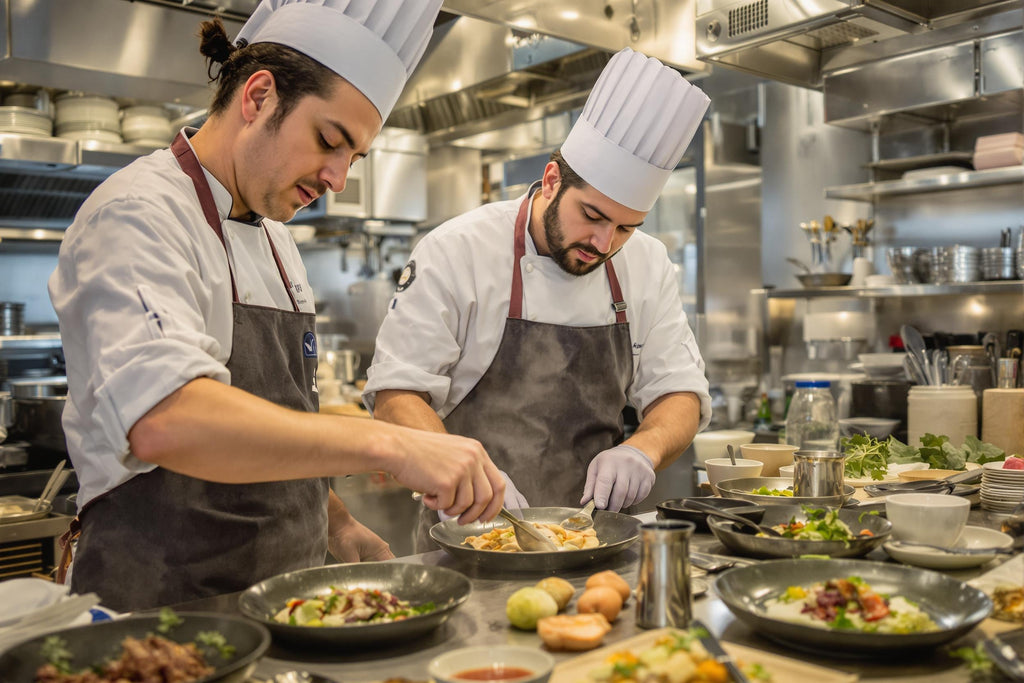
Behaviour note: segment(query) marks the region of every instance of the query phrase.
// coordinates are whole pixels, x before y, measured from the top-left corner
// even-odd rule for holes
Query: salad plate
[[[761,521],[762,526],[771,526],[779,530],[791,521],[806,524],[809,532],[792,538],[761,536],[745,531],[730,521],[719,518],[709,519],[709,525],[712,532],[730,551],[757,558],[791,558],[806,555],[826,555],[832,557],[861,557],[888,540],[891,532],[891,523],[879,515],[861,512],[856,509],[825,509],[820,521],[808,523],[810,506],[770,506]],[[847,540],[813,540],[799,536],[841,536],[842,527],[854,536]],[[809,533],[812,525],[818,532]],[[861,530],[867,530],[867,534],[860,535]]]
[[[238,604],[240,613],[268,628],[275,638],[306,646],[367,646],[401,642],[427,634],[440,626],[467,600],[471,591],[470,580],[460,573],[443,567],[393,562],[365,562],[361,563],[330,565],[284,573],[255,584],[240,595]],[[417,608],[433,602],[433,609],[401,620],[326,626],[296,625],[278,622],[274,617],[294,599],[306,600],[329,593],[333,589],[354,589],[359,588],[388,592]]]
[[[963,531],[951,549],[961,549],[980,550],[993,549],[992,553],[983,553],[961,554],[934,549],[900,544],[884,543],[883,547],[892,558],[905,564],[934,569],[947,570],[971,568],[983,565],[995,558],[998,554],[993,550],[1011,547],[1014,539],[1007,534],[988,528],[968,525],[964,527]]]
[[[787,506],[804,504],[821,506],[831,503],[832,497],[797,497],[792,495],[794,483],[792,479],[781,477],[748,477],[721,481],[716,486],[723,497],[739,499],[767,506],[783,505]],[[852,485],[844,484],[842,499],[844,505],[856,505],[857,501],[852,499],[856,491]],[[761,493],[757,490],[771,491],[776,493]]]
[[[993,602],[983,591],[941,573],[897,564],[846,559],[830,560],[802,559],[798,560],[769,560],[752,565],[735,568],[721,575],[714,584],[716,592],[739,620],[761,635],[788,647],[836,656],[862,656],[901,655],[908,650],[931,648],[950,642],[969,632],[992,612]],[[935,624],[935,629],[901,633],[871,632],[852,628],[832,629],[823,622],[817,625],[778,614],[774,609],[775,602],[793,587],[808,587],[816,583],[854,577],[869,585],[875,593],[893,601],[898,598],[918,606]]]

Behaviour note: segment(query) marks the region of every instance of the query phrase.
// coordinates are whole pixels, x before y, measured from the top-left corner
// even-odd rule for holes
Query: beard
[[[572,275],[581,276],[590,273],[605,262],[612,254],[602,254],[589,245],[578,242],[565,246],[565,237],[561,227],[558,211],[563,194],[567,188],[564,184],[559,187],[553,200],[545,210],[542,217],[543,221],[545,237],[551,257],[561,269]],[[584,262],[572,254],[577,249],[596,256],[598,260],[591,262]]]

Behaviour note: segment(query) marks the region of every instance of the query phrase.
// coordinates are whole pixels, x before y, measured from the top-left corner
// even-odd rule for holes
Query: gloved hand
[[[387,543],[375,533],[367,527],[353,518],[344,524],[331,529],[332,533],[328,536],[328,549],[331,555],[339,562],[346,563],[369,561],[381,561],[395,558]]]
[[[507,509],[520,509],[529,507],[529,504],[525,497],[517,489],[515,485],[507,474],[503,471],[499,471],[499,473],[505,481],[506,486],[503,505]],[[442,522],[454,517],[447,515],[439,509],[438,513],[439,517]]]
[[[587,477],[581,505],[593,498],[597,508],[617,512],[623,508],[641,501],[649,494],[656,476],[652,462],[643,452],[636,448],[625,444],[621,444],[596,455],[588,466]]]

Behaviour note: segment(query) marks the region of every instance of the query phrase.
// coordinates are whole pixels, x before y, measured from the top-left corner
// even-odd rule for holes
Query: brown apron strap
[[[179,132],[171,146],[171,150],[183,171],[189,176],[193,182],[205,219],[227,251],[219,215],[213,195],[199,162],[192,150],[183,132]],[[299,307],[292,291],[291,284],[275,246],[264,224],[263,227],[276,265],[294,310],[299,312]],[[234,275],[229,262],[229,274],[231,279],[233,302],[239,302]]]
[[[72,554],[72,547],[74,543],[81,536],[81,526],[79,517],[77,515],[71,522],[67,531],[64,532],[59,539],[59,545],[61,548],[61,554],[60,561],[58,565],[55,579],[58,584],[65,584],[68,571],[73,559]]]
[[[514,261],[513,278],[508,318],[522,319],[523,283],[520,264],[525,252],[526,219],[528,211],[528,207],[535,189],[531,187],[526,197],[521,204],[516,218],[514,236]],[[604,262],[613,301],[612,306],[616,313],[616,323],[627,323],[626,310],[627,306],[611,260]]]

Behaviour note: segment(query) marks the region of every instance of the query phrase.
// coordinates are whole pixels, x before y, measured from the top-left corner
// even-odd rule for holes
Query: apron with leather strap
[[[622,411],[627,402],[626,392],[633,375],[632,347],[624,300],[611,259],[604,263],[610,291],[610,306],[616,311],[616,322],[609,325],[578,327],[529,321],[522,318],[523,282],[520,263],[525,252],[528,212],[535,185],[521,205],[515,222],[513,282],[508,316],[496,355],[479,382],[443,421],[448,432],[478,439],[498,468],[506,472],[532,506],[579,506],[589,464],[595,455],[619,443],[623,435]],[[435,548],[427,533],[437,518],[436,512],[423,507],[414,546],[420,551]]]
[[[155,607],[241,590],[259,581],[282,572],[322,565],[326,559],[328,480],[323,478],[249,484],[217,484],[159,468],[139,475],[89,502],[79,515],[81,528],[71,579],[73,592],[97,591],[105,605],[121,611]],[[318,410],[315,376],[317,360],[313,338],[315,314],[299,312],[285,271],[270,236],[266,233],[282,282],[292,300],[293,311],[240,304],[232,272],[233,320],[232,352],[227,364],[233,386],[287,408],[310,412]],[[225,243],[214,199],[199,162],[181,133],[170,148],[193,182],[208,224]]]

